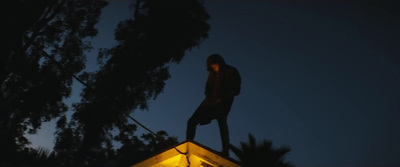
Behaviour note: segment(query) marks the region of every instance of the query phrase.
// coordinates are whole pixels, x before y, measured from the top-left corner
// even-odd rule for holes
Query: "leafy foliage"
[[[87,37],[92,37],[98,33],[94,26],[97,22],[102,9],[107,3],[103,1],[77,0],[42,0],[40,1],[7,1],[5,2],[11,13],[5,16],[6,28],[5,42],[1,43],[4,45],[3,53],[0,59],[0,140],[2,148],[0,152],[0,162],[17,160],[15,158],[18,151],[23,151],[25,146],[30,142],[24,136],[25,132],[32,133],[36,133],[42,122],[51,120],[61,115],[67,111],[67,106],[63,103],[63,99],[71,95],[72,75],[81,71],[85,66],[85,57],[83,53],[90,48],[90,44],[83,40]],[[64,73],[59,67],[61,66],[69,68],[69,73]],[[55,60],[58,64],[54,65]]]
[[[240,149],[232,145],[230,146],[232,150],[240,160],[243,166],[244,167],[293,167],[292,163],[284,162],[284,155],[286,154],[291,150],[288,147],[272,148],[272,142],[265,140],[260,144],[258,146],[254,137],[249,133],[249,142],[247,143],[241,142],[241,147]]]
[[[208,34],[209,26],[206,22],[209,17],[202,4],[195,0],[168,1],[160,0],[143,0],[136,1],[134,18],[121,22],[116,29],[115,37],[119,44],[111,49],[104,49],[99,55],[100,70],[93,73],[86,73],[82,75],[87,86],[81,94],[82,98],[81,102],[74,104],[75,111],[69,123],[59,128],[58,132],[59,141],[56,145],[63,143],[63,137],[72,138],[77,142],[78,148],[75,149],[76,145],[71,145],[67,150],[71,156],[76,154],[77,159],[71,160],[77,164],[95,164],[104,159],[103,155],[109,158],[116,154],[104,154],[113,150],[112,141],[120,141],[123,145],[121,150],[117,151],[118,155],[123,154],[127,148],[134,149],[141,153],[135,155],[144,155],[142,147],[145,146],[134,134],[136,127],[130,124],[127,118],[127,114],[131,113],[136,109],[147,109],[147,102],[152,98],[156,98],[158,94],[162,92],[166,81],[170,76],[167,64],[174,62],[179,63],[187,50],[198,45]],[[149,151],[154,152],[164,147],[163,138],[157,137],[153,139],[149,136],[143,136],[144,140],[155,141],[147,144],[146,147],[151,147]],[[71,130],[75,134],[67,132]],[[173,139],[167,138],[168,142]]]
[[[141,136],[141,140],[135,136],[134,136],[128,141],[123,142],[123,143],[122,147],[117,150],[118,160],[119,165],[124,166],[128,166],[134,164],[151,156],[160,151],[164,150],[169,147],[178,143],[177,139],[174,137],[168,137],[168,134],[164,131],[159,131],[155,137],[152,133],[144,134]]]
[[[156,137],[149,134],[140,137],[135,136],[136,126],[129,123],[126,116],[136,109],[147,109],[147,101],[162,92],[169,75],[168,64],[172,62],[179,63],[184,56],[186,51],[200,44],[203,39],[207,38],[209,26],[206,22],[209,17],[201,3],[195,0],[168,1],[160,0],[136,0],[134,17],[119,24],[114,35],[119,44],[112,48],[103,50],[99,55],[100,70],[92,73],[82,73],[86,60],[85,52],[91,50],[91,45],[86,38],[97,35],[95,25],[98,21],[102,8],[108,4],[100,0],[61,0],[15,1],[7,0],[7,4],[12,12],[5,20],[8,24],[3,53],[0,59],[0,140],[2,146],[0,163],[30,164],[30,162],[57,161],[57,165],[128,164],[176,143],[176,138],[168,136],[167,132],[159,131]],[[24,137],[25,133],[36,133],[43,121],[49,121],[58,117],[54,152],[50,153],[42,149],[34,150],[25,147],[30,142]],[[65,114],[68,109],[63,100],[70,96],[74,78],[85,83],[86,87],[81,94],[82,101],[73,105],[73,117],[69,120]],[[117,150],[113,145],[115,140],[123,145]],[[26,159],[26,162],[18,162],[17,157]],[[134,159],[126,157],[136,155]],[[74,75],[81,74],[79,78]]]

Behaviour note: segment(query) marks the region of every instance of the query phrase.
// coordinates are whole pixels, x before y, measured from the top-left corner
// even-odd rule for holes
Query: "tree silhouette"
[[[156,136],[150,133],[141,135],[140,140],[137,136],[133,136],[128,140],[122,141],[123,146],[117,150],[117,161],[119,165],[124,166],[128,166],[136,163],[143,160],[148,157],[153,155],[158,152],[164,150],[169,147],[178,143],[177,139],[174,137],[168,137],[168,134],[164,131],[159,131]]]
[[[284,162],[284,155],[288,153],[291,150],[287,147],[283,147],[275,149],[276,148],[272,148],[272,142],[265,140],[258,146],[254,137],[249,133],[249,142],[247,143],[241,142],[241,147],[240,149],[230,144],[231,149],[240,160],[243,166],[244,167],[293,167],[292,163]]]
[[[134,18],[121,22],[116,29],[115,38],[120,44],[110,49],[104,49],[99,55],[100,70],[93,73],[84,73],[81,78],[87,86],[81,94],[82,98],[81,102],[74,104],[75,111],[70,122],[66,123],[66,118],[60,119],[57,132],[58,136],[55,148],[62,148],[65,154],[73,155],[77,158],[70,161],[76,164],[95,164],[103,160],[97,155],[112,151],[112,141],[124,139],[116,136],[111,132],[118,132],[120,137],[129,133],[132,142],[136,140],[133,134],[136,127],[128,122],[127,115],[137,109],[147,109],[147,103],[149,99],[154,98],[163,90],[166,80],[170,77],[168,68],[168,64],[172,62],[179,63],[185,55],[185,51],[200,44],[202,39],[207,38],[209,26],[206,22],[209,17],[202,4],[196,0],[167,1],[163,0],[137,0],[135,4]],[[122,142],[122,148],[129,148],[130,142]],[[71,140],[77,143],[68,144]],[[162,148],[157,146],[153,151]],[[63,147],[67,145],[72,146],[69,148]],[[154,140],[163,139],[158,137]]]
[[[169,77],[168,64],[172,62],[179,63],[187,50],[200,44],[203,39],[207,38],[209,26],[206,22],[209,17],[202,4],[196,0],[167,1],[161,0],[135,0],[134,18],[119,23],[114,37],[120,44],[110,49],[104,49],[99,56],[100,71],[90,73],[84,73],[77,77],[85,67],[86,58],[84,52],[91,49],[91,44],[84,39],[97,35],[97,31],[94,26],[98,21],[102,8],[108,3],[100,0],[61,0],[17,1],[7,0],[6,5],[13,12],[3,20],[7,23],[3,54],[0,58],[0,141],[2,148],[0,152],[0,164],[10,163],[16,165],[29,162],[17,161],[23,156],[27,160],[38,155],[45,155],[39,150],[31,150],[24,147],[30,142],[24,136],[25,132],[36,133],[42,122],[58,118],[57,125],[55,152],[48,156],[52,161],[57,160],[59,165],[78,164],[97,164],[109,161],[124,161],[122,157],[131,151],[145,152],[154,152],[176,143],[176,139],[161,131],[155,136],[144,135],[141,139],[135,136],[136,126],[128,122],[127,115],[137,109],[147,109],[148,100],[156,97],[163,89],[166,81]],[[73,105],[74,113],[69,121],[66,115],[67,107],[62,101],[71,95],[71,86],[74,78],[88,86],[81,93],[82,101]],[[114,150],[112,141],[119,141],[124,145],[118,150]],[[31,162],[44,161],[44,156]],[[132,142],[139,146],[131,148]]]
[[[9,9],[10,13],[4,15],[4,36],[2,44],[2,54],[0,58],[0,163],[20,163],[18,156],[29,142],[24,136],[26,132],[35,134],[43,121],[48,121],[64,114],[68,108],[62,100],[71,94],[72,74],[78,74],[84,67],[85,62],[84,51],[90,49],[90,44],[85,42],[85,38],[94,36],[98,33],[94,26],[98,20],[101,10],[107,3],[100,0],[56,0],[22,1],[7,0],[2,4]],[[69,67],[69,73],[62,72],[58,66]]]

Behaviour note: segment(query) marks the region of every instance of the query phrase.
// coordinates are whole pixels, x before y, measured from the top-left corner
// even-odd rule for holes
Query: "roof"
[[[218,152],[198,143],[194,141],[185,141],[183,142],[147,159],[133,165],[130,167],[166,167],[170,166],[175,167],[185,167],[189,166],[204,167],[240,167],[240,163],[233,159],[229,157],[223,155]]]

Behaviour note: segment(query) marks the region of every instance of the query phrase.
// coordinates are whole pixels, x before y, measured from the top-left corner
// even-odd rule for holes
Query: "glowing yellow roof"
[[[133,165],[130,167],[189,167],[187,166],[194,167],[240,167],[239,163],[232,159],[219,154],[219,153],[194,141],[186,141],[174,147],[160,153],[143,161]]]

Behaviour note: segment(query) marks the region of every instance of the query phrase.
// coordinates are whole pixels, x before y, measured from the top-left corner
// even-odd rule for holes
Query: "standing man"
[[[196,131],[196,127],[198,124],[203,125],[209,124],[213,119],[217,119],[220,131],[222,143],[223,150],[222,151],[223,154],[228,156],[229,148],[229,135],[227,123],[227,117],[234,99],[234,97],[240,93],[241,85],[241,78],[239,73],[236,68],[226,64],[223,58],[218,54],[213,54],[208,57],[207,62],[207,69],[209,72],[208,78],[206,83],[205,94],[206,97],[194,113],[189,119],[187,125],[186,140],[193,140],[195,136]]]

